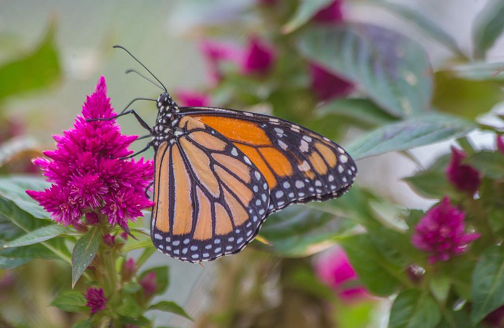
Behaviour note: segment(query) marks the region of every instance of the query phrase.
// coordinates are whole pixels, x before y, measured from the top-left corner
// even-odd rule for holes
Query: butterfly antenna
[[[162,86],[164,91],[167,92],[167,90],[165,86],[163,84],[149,69],[134,56],[125,48],[121,46],[117,45],[114,45],[113,48],[119,48],[125,51],[148,72],[149,72],[152,77]]]
[[[136,70],[132,69],[129,69],[125,71],[126,74],[133,73],[139,74],[138,75],[151,83],[162,90],[163,90],[167,91],[165,89],[155,82],[147,77]]]

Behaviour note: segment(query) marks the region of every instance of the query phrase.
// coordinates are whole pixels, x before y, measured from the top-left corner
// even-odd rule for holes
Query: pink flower
[[[364,287],[358,286],[349,287],[358,280],[358,278],[348,259],[346,253],[341,248],[337,247],[332,250],[322,255],[315,263],[315,270],[319,279],[336,291],[341,298],[347,301],[357,300],[368,295]]]
[[[113,247],[115,243],[115,236],[109,235],[111,234],[105,234],[107,235],[103,236],[103,241],[105,245],[109,247]]]
[[[449,182],[456,186],[459,190],[467,192],[471,195],[474,195],[477,191],[481,182],[481,178],[479,172],[471,166],[461,164],[466,156],[465,152],[454,147],[452,147],[452,156],[449,164],[446,170],[447,177]]]
[[[330,4],[326,7],[317,12],[313,18],[313,22],[314,21],[318,23],[331,24],[337,24],[343,21],[343,13],[342,9],[343,1],[341,0],[335,0]]]
[[[230,62],[236,65],[242,74],[264,74],[270,70],[274,62],[274,53],[273,49],[255,36],[250,38],[246,47],[242,49],[234,45],[220,42],[205,41],[201,43],[200,48],[203,54],[209,68],[209,80],[211,84],[217,84],[222,78],[222,74],[220,70],[220,64],[223,62]]]
[[[504,154],[504,136],[502,135],[497,135],[496,141],[497,147],[497,148],[500,152]]]
[[[245,52],[241,65],[241,71],[246,74],[260,74],[265,73],[270,70],[273,64],[274,60],[274,53],[273,49],[265,44],[257,37],[252,37],[249,41],[248,45]]]
[[[420,221],[415,228],[415,232],[412,238],[412,244],[418,249],[431,254],[429,261],[432,264],[438,261],[447,261],[452,257],[461,254],[465,252],[469,243],[480,237],[480,233],[468,233],[464,232],[465,228],[464,219],[464,213],[451,205],[449,198],[445,197],[437,206],[432,207]]]
[[[329,100],[333,98],[337,98],[346,96],[351,93],[354,89],[354,85],[350,82],[326,70],[319,65],[314,63],[310,63],[310,73],[312,81],[311,85],[312,89],[317,95],[319,99],[325,101]]]
[[[198,107],[209,106],[210,104],[210,98],[206,95],[203,93],[198,92],[190,90],[178,90],[175,94],[179,101],[178,102],[180,106]]]
[[[87,98],[82,110],[82,116],[77,117],[73,129],[63,132],[63,136],[53,136],[57,144],[56,150],[43,152],[47,158],[38,158],[33,162],[42,169],[45,175],[52,184],[50,188],[43,191],[28,191],[26,192],[48,211],[55,220],[63,225],[76,224],[85,213],[87,224],[94,225],[100,222],[98,212],[108,216],[108,220],[111,225],[119,224],[123,229],[127,229],[127,220],[133,220],[142,215],[141,210],[153,206],[143,192],[153,179],[153,166],[151,161],[120,160],[133,152],[127,148],[138,136],[122,136],[115,120],[87,122],[86,119],[99,118],[110,118],[116,115],[106,94],[107,89],[104,77],[101,77],[94,93]]]
[[[140,280],[139,284],[142,286],[144,293],[147,297],[153,294],[156,290],[157,286],[156,273],[152,271],[148,273]]]
[[[503,327],[504,323],[504,306],[501,306],[489,314],[484,318],[483,322],[490,327],[500,328]]]
[[[108,300],[104,297],[104,293],[102,288],[98,289],[92,288],[88,288],[87,292],[85,296],[85,297],[87,301],[86,306],[91,308],[91,314],[93,314],[99,311],[104,309],[107,301]]]

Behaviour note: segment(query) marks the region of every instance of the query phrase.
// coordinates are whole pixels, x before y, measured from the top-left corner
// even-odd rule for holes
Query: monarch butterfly
[[[131,157],[153,146],[155,153],[154,205],[151,218],[151,239],[157,249],[174,258],[195,263],[212,260],[222,256],[239,252],[257,235],[261,226],[269,215],[291,204],[325,200],[341,196],[350,188],[357,174],[356,165],[347,152],[334,142],[310,130],[287,121],[269,116],[230,109],[207,107],[178,107],[162,83],[137,59],[127,50],[120,46],[113,46],[124,50],[145,69],[161,86],[134,70],[128,70],[138,74],[165,91],[156,100],[158,112],[156,123],[152,129],[134,110],[125,111],[135,100],[149,100],[145,98],[134,99],[117,117],[133,113],[143,127],[149,131],[151,139],[145,148]]]

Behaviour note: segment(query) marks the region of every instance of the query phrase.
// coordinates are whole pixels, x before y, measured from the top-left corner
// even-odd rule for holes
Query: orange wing
[[[270,202],[268,214],[278,210],[292,203],[304,203],[314,200],[322,200],[339,197],[350,188],[357,174],[357,169],[353,160],[343,148],[326,138],[312,131],[289,122],[269,116],[218,108],[200,107],[181,108],[181,112],[216,130],[228,139],[252,161],[266,179],[270,190]]]
[[[156,150],[154,198],[156,203],[152,213],[151,226],[151,234],[154,245],[163,252],[173,257],[193,262],[212,260],[226,254],[236,253],[255,237],[268,212],[270,193],[266,180],[259,169],[241,150],[219,133],[201,122],[190,117],[184,117],[178,122],[179,136],[160,144]]]

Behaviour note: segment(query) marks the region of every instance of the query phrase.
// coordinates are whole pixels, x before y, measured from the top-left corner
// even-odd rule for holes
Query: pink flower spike
[[[85,297],[87,301],[86,306],[91,308],[91,314],[93,314],[105,308],[107,300],[104,296],[104,293],[102,288],[98,289],[92,288],[88,288],[87,292],[85,296]]]
[[[107,90],[105,79],[101,77],[93,94],[87,97],[82,110],[82,115],[76,118],[73,129],[64,131],[63,135],[54,137],[57,149],[43,152],[47,159],[34,159],[34,164],[41,168],[48,181],[52,183],[51,187],[43,191],[27,191],[27,193],[49,212],[54,220],[64,225],[77,225],[85,212],[86,223],[90,225],[100,224],[99,212],[109,216],[108,220],[111,225],[117,224],[126,229],[128,221],[143,215],[140,210],[151,207],[153,203],[146,198],[144,191],[153,179],[153,166],[151,161],[119,160],[133,152],[127,149],[138,136],[126,136],[121,134],[119,127],[114,120],[88,122],[87,119],[96,118],[110,118],[116,115],[106,94]]]
[[[315,271],[320,280],[330,287],[343,299],[347,301],[353,301],[369,296],[364,288],[359,286],[355,287],[348,287],[344,285],[357,281],[358,278],[348,259],[346,253],[339,247],[335,247],[335,248],[321,255],[317,260],[315,264]]]
[[[330,4],[326,7],[317,12],[313,18],[314,21],[318,23],[331,24],[337,24],[343,21],[343,9],[342,11],[343,0],[335,0]]]
[[[103,241],[105,245],[109,247],[113,247],[115,243],[115,236],[109,235],[111,234],[105,234],[107,235],[103,236]]]
[[[325,101],[335,98],[344,97],[351,93],[354,89],[354,85],[350,82],[326,70],[319,65],[312,63],[310,65],[310,73],[312,81],[312,89],[317,95],[320,100]]]
[[[153,294],[156,290],[157,286],[156,273],[153,271],[151,271],[142,278],[139,283],[142,286],[144,293],[147,297]]]
[[[431,208],[415,227],[415,232],[412,238],[412,243],[414,247],[420,250],[431,254],[429,261],[432,265],[439,261],[447,261],[452,257],[464,253],[467,249],[468,244],[480,237],[479,233],[465,233],[464,213],[455,207],[451,205],[449,198],[445,197],[439,204]]]
[[[123,263],[121,270],[121,274],[123,281],[128,281],[135,275],[136,269],[136,264],[134,259],[132,258],[131,258],[124,262]]]
[[[472,196],[477,192],[481,181],[480,173],[477,170],[470,166],[462,164],[462,162],[466,157],[465,152],[454,147],[452,147],[452,156],[449,164],[446,170],[447,177],[449,182],[455,186],[459,190],[467,192]]]
[[[210,103],[210,98],[205,94],[200,92],[189,90],[177,90],[179,91],[175,92],[175,96],[179,99],[179,104],[183,106],[196,107],[200,107],[209,106],[211,102]]]
[[[274,52],[272,48],[266,45],[256,37],[252,37],[249,41],[243,60],[241,67],[242,72],[246,74],[260,74],[265,73],[270,70],[273,64],[274,60]]]

